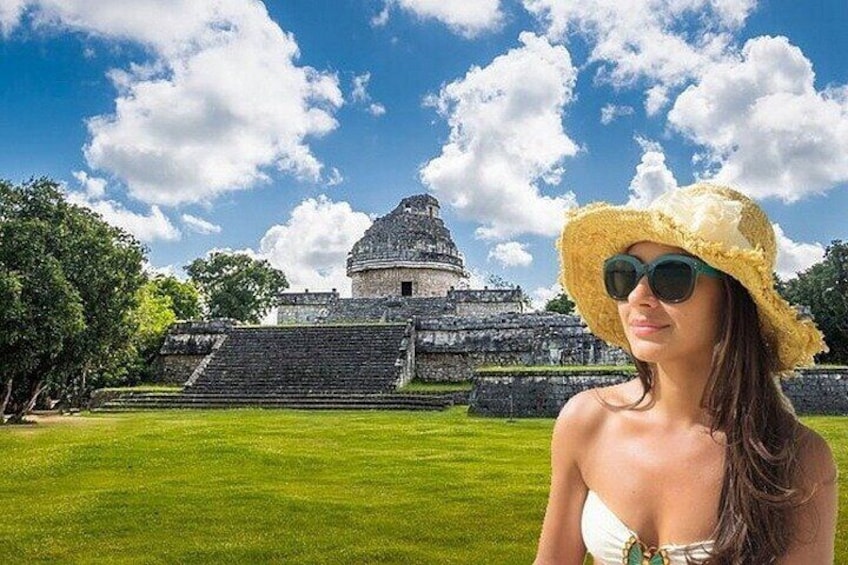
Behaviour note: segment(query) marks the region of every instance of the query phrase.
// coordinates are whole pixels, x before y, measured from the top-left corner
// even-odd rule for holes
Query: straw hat
[[[776,349],[779,372],[788,372],[798,366],[812,365],[814,354],[828,350],[821,333],[810,320],[805,318],[777,293],[773,280],[776,251],[774,231],[766,215],[754,201],[737,191],[724,187],[703,183],[667,192],[645,209],[596,203],[570,211],[557,246],[560,252],[561,264],[560,283],[574,302],[579,313],[596,336],[629,351],[629,345],[619,318],[617,303],[606,294],[602,274],[603,263],[610,256],[621,253],[638,241],[650,241],[681,248],[736,279],[747,289],[757,306],[761,329],[769,346]]]

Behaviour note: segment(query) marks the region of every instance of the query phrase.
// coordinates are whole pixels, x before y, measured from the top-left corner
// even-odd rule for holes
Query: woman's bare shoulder
[[[590,435],[598,432],[607,421],[620,409],[632,403],[639,395],[634,396],[635,392],[632,382],[585,390],[572,396],[561,409],[557,421],[556,428],[567,432],[569,436],[585,439]]]
[[[800,486],[810,486],[831,484],[836,483],[838,472],[831,448],[827,442],[819,433],[803,424],[799,424],[799,431],[797,441],[798,452],[797,456],[800,463],[801,473],[799,477]]]

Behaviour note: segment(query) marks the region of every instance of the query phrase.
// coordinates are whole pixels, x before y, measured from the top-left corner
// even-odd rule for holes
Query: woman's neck
[[[709,359],[688,359],[675,362],[666,362],[654,364],[655,376],[652,388],[652,397],[657,415],[662,417],[670,425],[709,425],[709,417],[704,407],[703,398],[709,380],[712,361],[711,355]]]

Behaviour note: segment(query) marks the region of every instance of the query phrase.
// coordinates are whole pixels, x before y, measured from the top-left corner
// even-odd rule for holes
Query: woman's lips
[[[664,325],[644,323],[631,323],[630,326],[632,331],[636,336],[641,337],[649,336],[659,332],[665,329],[670,326]]]

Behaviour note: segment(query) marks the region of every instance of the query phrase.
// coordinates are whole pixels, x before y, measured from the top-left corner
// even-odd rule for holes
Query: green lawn
[[[190,411],[82,416],[30,426],[0,428],[0,498],[4,515],[0,521],[0,563],[81,563],[94,562],[157,563],[252,563],[273,562],[310,564],[387,563],[531,563],[547,497],[549,437],[553,420],[501,420],[468,417],[462,407],[443,412],[409,413],[392,412]],[[837,563],[848,563],[848,457],[847,418],[805,418],[806,422],[829,438],[842,471]]]

